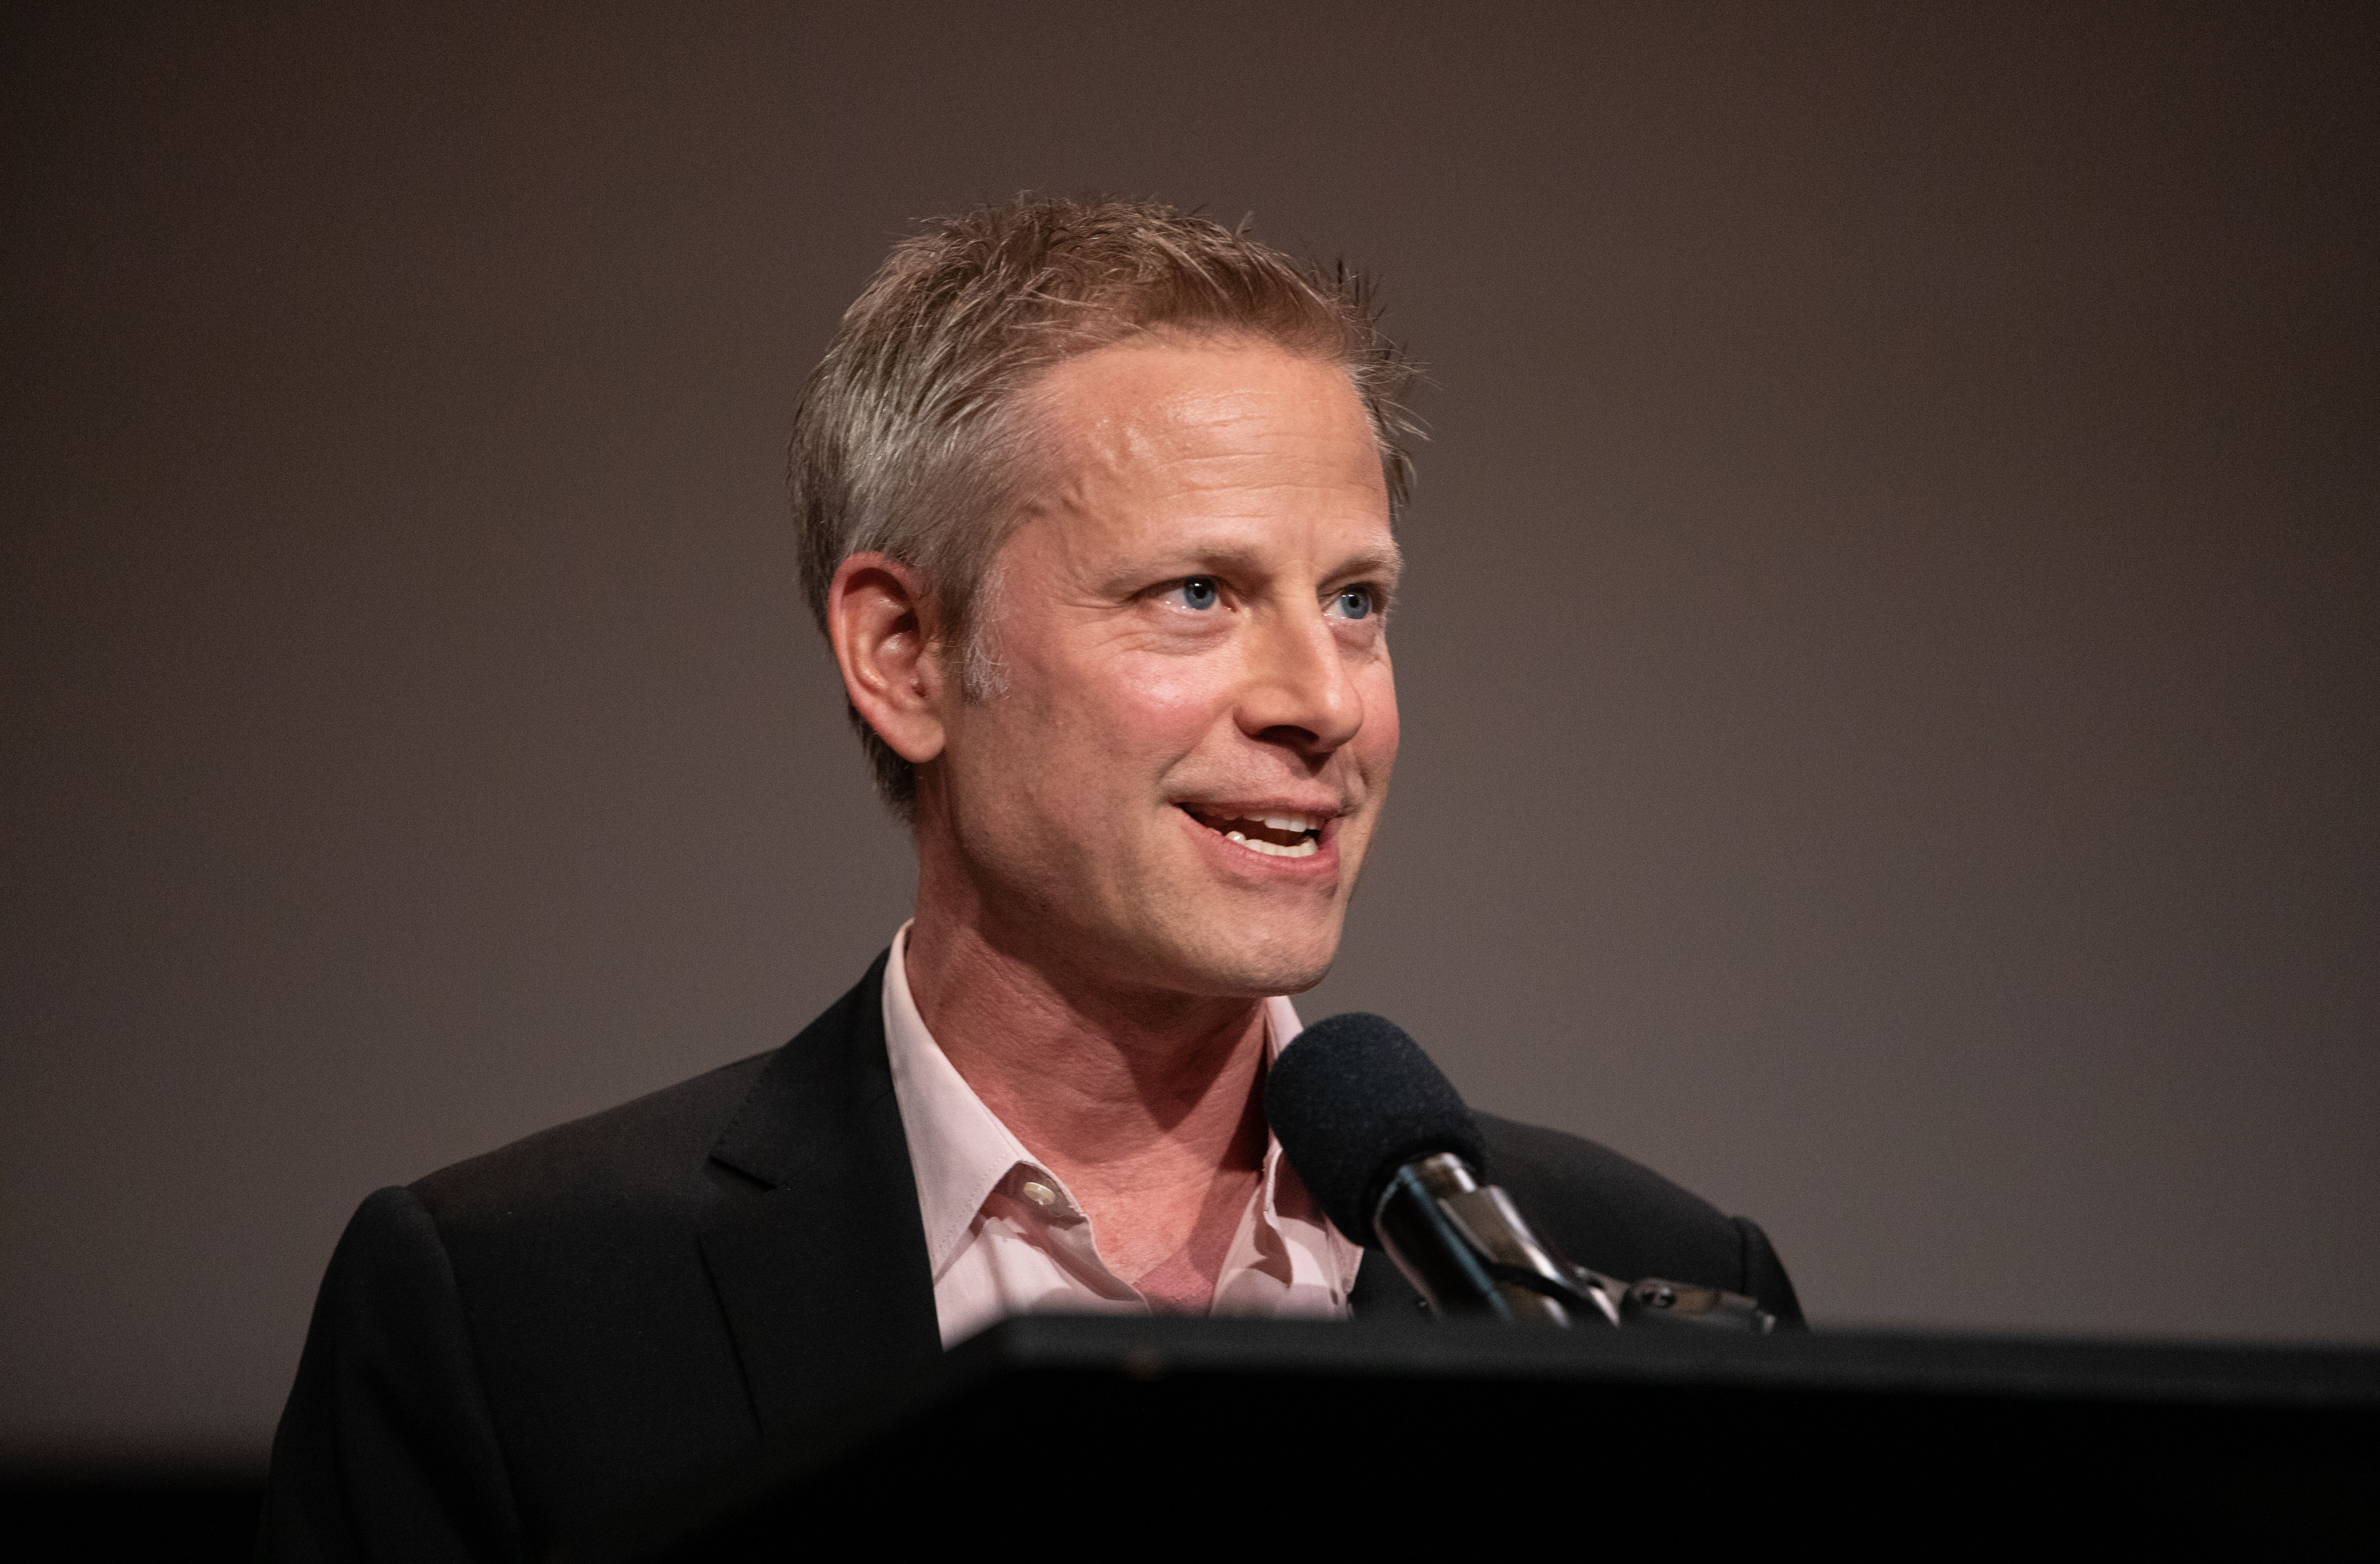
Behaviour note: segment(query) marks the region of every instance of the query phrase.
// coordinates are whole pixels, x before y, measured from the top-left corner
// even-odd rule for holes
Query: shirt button
[[[1027,1200],[1038,1206],[1047,1207],[1052,1204],[1058,1198],[1055,1191],[1047,1185],[1038,1181],[1028,1180],[1020,1185],[1020,1193]]]

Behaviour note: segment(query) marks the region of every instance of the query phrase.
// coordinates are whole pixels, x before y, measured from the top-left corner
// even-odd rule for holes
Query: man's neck
[[[1092,1218],[1103,1258],[1128,1281],[1174,1255],[1253,1192],[1268,1138],[1260,1108],[1266,1038],[1262,1001],[1134,992],[1048,968],[986,937],[975,922],[921,906],[904,955],[908,982],[921,1016],[943,1052],[985,1106],[1069,1187]]]

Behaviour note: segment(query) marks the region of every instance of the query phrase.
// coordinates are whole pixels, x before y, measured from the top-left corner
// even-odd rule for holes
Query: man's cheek
[[[1366,691],[1364,725],[1354,743],[1364,757],[1366,771],[1383,784],[1397,753],[1401,739],[1401,724],[1393,684],[1383,675],[1377,691]]]
[[[1227,696],[1227,672],[1211,659],[1180,658],[1135,658],[1118,668],[1111,699],[1115,708],[1155,731],[1204,718]]]

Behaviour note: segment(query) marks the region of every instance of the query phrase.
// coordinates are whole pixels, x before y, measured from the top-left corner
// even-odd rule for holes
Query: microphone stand
[[[1563,1259],[1535,1234],[1503,1190],[1480,1183],[1467,1162],[1451,1153],[1438,1153],[1403,1165],[1390,1177],[1376,1208],[1374,1227],[1386,1251],[1436,1314],[1565,1327],[1682,1326],[1761,1335],[1772,1332],[1777,1321],[1748,1296],[1653,1277],[1626,1284]]]

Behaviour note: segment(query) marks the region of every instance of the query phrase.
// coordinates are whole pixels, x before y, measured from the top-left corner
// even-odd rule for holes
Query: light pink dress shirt
[[[896,1097],[907,1140],[931,1264],[941,1338],[948,1348],[1010,1314],[1038,1312],[1150,1313],[1148,1300],[1109,1270],[1099,1255],[1092,1225],[1061,1179],[1037,1160],[965,1081],[926,1028],[905,980],[906,923],[892,942],[883,986],[883,1020]],[[1226,1254],[1210,1305],[1214,1314],[1344,1317],[1362,1252],[1330,1225],[1285,1160],[1277,1139],[1266,1149],[1261,1180]],[[1265,1000],[1268,1059],[1275,1057],[1303,1028],[1289,1000]]]

